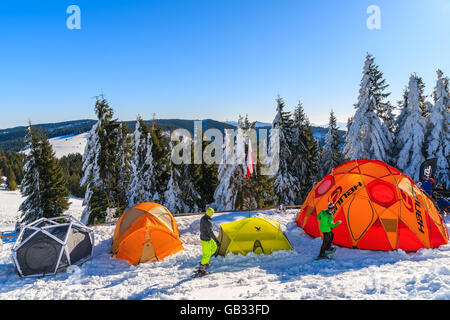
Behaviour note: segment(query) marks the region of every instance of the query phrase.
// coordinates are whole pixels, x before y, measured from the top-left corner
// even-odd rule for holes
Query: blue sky
[[[450,0],[401,0],[389,1],[373,0],[311,1],[289,0],[171,0],[149,1],[116,0],[18,1],[0,2],[0,129],[26,124],[28,120],[38,123],[94,118],[94,97],[102,91],[120,120],[132,120],[139,114],[149,120],[155,112],[157,118],[236,120],[240,114],[248,114],[250,119],[271,122],[275,114],[275,97],[282,95],[290,111],[301,100],[312,123],[326,123],[332,108],[340,121],[344,121],[354,112],[364,59],[367,52],[373,54],[389,85],[391,103],[399,99],[411,73],[415,72],[424,78],[428,95],[435,85],[437,67],[450,76]],[[74,4],[81,8],[81,30],[70,30],[66,27],[67,7]],[[377,5],[381,11],[381,30],[369,30],[366,25],[368,5]]]

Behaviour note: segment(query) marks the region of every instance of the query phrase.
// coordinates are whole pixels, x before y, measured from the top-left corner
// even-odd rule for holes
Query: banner
[[[425,161],[421,164],[420,169],[420,181],[422,182],[431,178],[435,179],[435,174],[437,166],[437,158],[433,158]]]

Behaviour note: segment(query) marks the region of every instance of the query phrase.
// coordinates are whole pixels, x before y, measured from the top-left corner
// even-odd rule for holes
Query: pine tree
[[[128,191],[130,187],[131,170],[131,158],[132,156],[131,139],[128,128],[125,122],[122,122],[118,128],[119,132],[117,136],[117,145],[118,151],[116,159],[117,192],[118,202],[116,216],[122,213],[124,209],[128,208]]]
[[[397,102],[397,106],[398,114],[394,122],[394,133],[393,146],[391,149],[391,161],[393,166],[396,166],[398,161],[398,155],[402,147],[398,141],[398,137],[401,129],[404,125],[407,116],[408,94],[408,86],[404,90],[402,100]]]
[[[297,196],[294,203],[299,204],[303,203],[304,200],[318,178],[319,174],[319,167],[317,161],[319,156],[317,148],[317,144],[312,134],[312,129],[309,120],[304,111],[303,106],[300,101],[294,111],[292,151],[291,154],[292,155],[291,159],[288,163],[290,164],[290,171],[296,182],[296,186]]]
[[[19,209],[22,213],[20,219],[20,223],[29,223],[43,217],[56,217],[62,215],[68,208],[70,203],[68,202],[69,193],[66,187],[66,183],[63,172],[48,140],[41,131],[38,133],[29,123],[27,139],[29,143],[29,152],[24,169],[25,174],[22,183],[22,196],[26,198]]]
[[[421,164],[425,159],[423,152],[423,145],[425,141],[426,121],[422,115],[421,106],[424,102],[423,95],[424,88],[422,79],[414,74],[410,76],[408,88],[408,92],[405,112],[402,116],[404,117],[403,122],[397,130],[398,134],[396,138],[398,143],[401,147],[397,159],[397,167],[414,180],[419,181],[419,169]]]
[[[183,168],[183,164],[178,165],[170,161],[170,170],[171,174],[168,183],[167,189],[164,196],[165,201],[164,206],[168,208],[172,213],[179,213],[190,212],[188,206],[185,202],[183,186],[183,179],[187,177],[180,172]]]
[[[327,133],[325,137],[325,143],[322,152],[321,167],[325,175],[331,172],[331,170],[339,165],[343,162],[343,157],[339,145],[340,144],[338,130],[333,110],[332,110],[330,114],[329,124]]]
[[[275,194],[274,185],[275,178],[268,175],[262,173],[262,169],[264,165],[258,156],[257,161],[255,165],[254,173],[250,177],[250,189],[252,192],[255,199],[256,204],[256,208],[260,208],[271,207],[275,205],[277,199]]]
[[[42,134],[40,135],[41,141],[41,149],[39,161],[40,182],[41,204],[44,217],[48,218],[61,216],[69,207],[69,192],[66,187],[66,181],[62,170],[59,164],[51,145],[46,137]]]
[[[8,191],[15,191],[17,188],[16,177],[14,173],[14,172],[10,166],[9,165],[6,169],[5,175],[7,179],[7,187]],[[1,177],[1,173],[0,175]]]
[[[246,130],[250,129],[248,118],[244,124],[241,116],[238,122],[236,137],[236,144],[234,144],[234,135],[230,134],[225,135],[223,159],[218,168],[218,177],[219,183],[215,191],[214,196],[216,210],[222,211],[229,210],[253,209],[257,207],[258,203],[256,195],[252,189],[250,180],[247,179],[245,170],[246,164],[245,160],[246,158],[245,146]],[[227,147],[233,146],[233,153],[229,155],[226,151]]]
[[[443,72],[441,70],[437,70],[437,82],[433,93],[434,97],[434,103],[429,117],[429,121],[432,126],[429,132],[427,142],[427,150],[428,158],[437,158],[437,166],[435,176],[436,185],[437,183],[447,188],[450,188],[450,171],[449,167],[450,145],[450,118],[449,114],[450,110],[449,78],[443,76]]]
[[[258,174],[259,168],[257,162],[254,171],[250,178],[247,178],[247,164],[246,160],[248,156],[248,146],[252,141],[250,132],[255,129],[256,122],[251,123],[246,115],[244,119],[240,119],[240,126],[239,124],[236,140],[236,150],[238,165],[239,165],[232,175],[232,181],[236,186],[235,190],[237,191],[235,208],[245,210],[254,209],[258,208],[258,204],[262,202],[262,196],[265,191],[262,185],[258,185],[258,180],[263,182],[263,176]],[[253,153],[254,159],[256,158],[256,149]]]
[[[207,207],[214,202],[214,193],[219,183],[218,178],[218,164],[214,163],[210,164],[203,162],[200,164],[194,164],[190,166],[194,168],[193,179],[195,188],[201,196],[197,203],[200,211],[206,211]],[[203,150],[205,150],[207,143],[203,140]]]
[[[118,139],[120,124],[113,117],[113,111],[106,100],[103,95],[96,98],[95,110],[98,120],[89,133],[88,139],[83,156],[83,168],[84,174],[80,183],[82,187],[86,187],[85,197],[83,203],[85,207],[81,219],[83,223],[90,224],[101,223],[105,221],[106,215],[112,211],[118,212],[121,205],[117,187],[118,179],[117,172],[119,148]]]
[[[296,178],[296,174],[292,171],[296,170],[292,167],[293,151],[294,149],[293,144],[293,140],[294,125],[289,112],[284,111],[285,107],[285,103],[279,95],[276,100],[277,104],[277,113],[272,124],[272,129],[279,129],[279,168],[274,180],[275,193],[278,199],[278,204],[291,205],[297,204],[298,195],[300,191],[299,186],[299,182]]]
[[[159,203],[165,203],[164,195],[167,189],[170,176],[170,159],[171,151],[169,147],[170,138],[167,134],[163,133],[162,129],[155,120],[152,124],[152,128],[150,132],[152,142],[152,146],[151,150],[153,161],[152,183],[151,187],[152,201]]]
[[[214,192],[214,202],[215,210],[219,211],[232,210],[234,209],[234,195],[231,190],[232,189],[231,182],[231,175],[234,168],[234,134],[226,129],[225,132],[225,136],[223,146],[222,160],[218,166],[218,173],[217,177],[219,182]],[[233,151],[231,150],[233,147]]]
[[[153,177],[153,170],[152,141],[149,128],[139,115],[136,121],[136,125],[132,139],[134,154],[131,164],[131,168],[130,187],[128,193],[128,204],[130,207],[138,203],[152,201],[153,199],[152,191]]]
[[[39,137],[34,127],[29,123],[26,139],[28,146],[29,152],[26,158],[26,162],[24,166],[24,176],[21,183],[22,187],[21,193],[25,199],[19,207],[19,212],[21,210],[20,223],[26,223],[31,222],[43,217],[43,211],[41,203],[40,182],[40,178],[39,161],[41,150]]]
[[[326,169],[322,166],[323,160],[323,155],[324,157],[323,151],[323,147],[319,138],[316,138],[317,159],[318,169],[318,177],[317,181],[319,181],[323,179],[328,173]],[[344,159],[342,159],[342,162],[344,162]]]
[[[314,138],[312,128],[307,117],[305,124],[306,129],[305,134],[305,139],[307,147],[307,153],[308,161],[311,165],[307,174],[306,179],[305,187],[302,191],[302,199],[304,199],[314,185],[316,183],[321,180],[319,168],[320,164],[319,159],[320,161],[320,151],[318,139]],[[300,203],[304,202],[301,199]]]
[[[165,205],[172,213],[198,212],[201,204],[201,195],[197,189],[196,180],[198,177],[199,173],[197,172],[199,167],[193,164],[193,153],[191,149],[191,156],[190,163],[183,163],[177,164],[171,159],[169,165],[171,173],[166,192],[164,193]],[[174,153],[173,144],[170,141],[170,148]],[[188,146],[193,149],[192,145]]]
[[[356,110],[352,124],[347,133],[343,152],[346,158],[353,159],[376,159],[384,161],[389,161],[390,146],[391,146],[393,139],[392,133],[388,130],[386,125],[381,120],[378,114],[383,115],[386,105],[383,100],[388,94],[383,92],[387,86],[378,67],[374,62],[374,58],[368,53],[363,70],[363,76],[361,82],[358,101],[355,106]]]
[[[202,205],[202,195],[197,188],[199,175],[199,166],[194,164],[193,161],[194,160],[193,149],[191,152],[191,164],[182,164],[182,173],[183,179],[182,184],[182,188],[184,192],[183,196],[183,200],[186,205],[185,212],[199,212]]]

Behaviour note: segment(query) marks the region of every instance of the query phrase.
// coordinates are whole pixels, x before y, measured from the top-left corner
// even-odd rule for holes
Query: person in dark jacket
[[[424,190],[428,195],[431,199],[433,192],[433,187],[434,179],[430,178],[423,181],[421,185],[422,190]]]
[[[219,241],[213,232],[213,227],[212,223],[211,218],[215,211],[211,208],[208,208],[205,215],[200,219],[200,237],[202,249],[202,257],[199,270],[200,273],[205,272],[205,269],[209,267],[211,263],[209,263],[211,256],[215,254],[218,249],[220,245]]]
[[[434,193],[433,191],[433,201],[435,205],[435,206],[440,212],[441,213],[445,215],[448,213],[446,212],[450,212],[450,201],[449,201],[442,196],[441,195],[439,192],[435,191]]]

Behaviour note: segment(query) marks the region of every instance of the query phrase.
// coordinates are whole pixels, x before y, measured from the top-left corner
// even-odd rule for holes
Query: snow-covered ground
[[[83,155],[89,132],[87,132],[77,135],[62,136],[58,137],[50,138],[49,141],[54,151],[57,158],[62,158],[60,157],[66,156],[71,153],[79,153]],[[27,154],[30,149],[27,149],[22,152]]]
[[[446,245],[434,250],[421,250],[417,253],[407,254],[403,252],[380,252],[338,248],[332,260],[314,260],[320,248],[321,240],[310,237],[295,225],[296,210],[290,210],[286,213],[275,210],[261,212],[216,214],[213,218],[216,234],[220,224],[251,216],[265,217],[279,221],[293,247],[294,251],[279,251],[269,255],[228,255],[224,257],[213,258],[212,274],[203,278],[194,279],[190,278],[193,268],[198,264],[201,257],[201,248],[199,242],[199,216],[177,217],[178,225],[185,250],[168,257],[164,261],[131,266],[127,262],[113,258],[109,255],[114,226],[93,227],[96,240],[93,259],[81,266],[56,275],[38,279],[28,278],[19,279],[14,270],[11,257],[11,244],[6,242],[0,252],[0,300],[13,299],[197,299],[215,300],[220,299],[240,300],[247,299],[356,299],[360,300],[393,299],[450,299],[450,246]],[[12,230],[22,198],[18,192],[0,191],[0,230]],[[71,198],[72,205],[67,213],[80,218],[83,200]],[[450,222],[446,217],[447,228]]]

